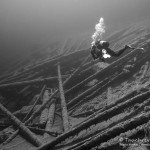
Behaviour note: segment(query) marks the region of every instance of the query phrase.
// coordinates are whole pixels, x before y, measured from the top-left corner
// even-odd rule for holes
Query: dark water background
[[[106,32],[110,29],[116,30],[142,20],[150,19],[150,8],[150,0],[0,0],[0,74],[7,70],[8,66],[13,62],[25,55],[29,54],[43,46],[57,41],[59,42],[64,40],[69,37],[77,38],[81,36],[90,36],[94,31],[94,27],[96,23],[100,17],[104,17],[107,29]]]

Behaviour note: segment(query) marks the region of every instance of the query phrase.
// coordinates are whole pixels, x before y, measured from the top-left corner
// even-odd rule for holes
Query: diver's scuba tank
[[[98,40],[95,44],[97,47],[97,48],[101,49],[102,48],[108,48],[109,46],[109,42],[105,41]]]
[[[100,44],[101,46],[107,48],[105,47],[109,47],[109,42],[105,41],[100,41]]]

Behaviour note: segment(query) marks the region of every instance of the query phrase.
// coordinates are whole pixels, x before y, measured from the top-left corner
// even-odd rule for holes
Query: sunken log
[[[130,99],[136,95],[142,94],[138,92],[143,92],[144,95],[144,92],[147,92],[147,89],[142,87],[140,90],[141,91],[133,90],[135,91],[131,91],[131,93],[129,93],[126,95],[117,100],[115,103],[111,103],[110,105],[107,105],[103,108],[97,111],[91,115],[84,121],[78,124],[79,125],[75,125],[76,127],[80,126],[83,122],[86,122],[92,118],[96,115],[98,115],[98,114],[103,112],[107,109],[109,109],[116,106],[117,105],[128,99]]]
[[[41,141],[26,127],[25,126],[22,122],[18,119],[9,111],[1,104],[0,105],[0,110],[8,116],[12,122],[12,124],[20,129],[20,131],[25,138],[30,141],[33,145],[37,146],[37,147],[42,145]]]
[[[25,122],[29,116],[30,116],[34,109],[36,105],[37,105],[41,98],[46,87],[45,85],[44,85],[38,97],[35,98],[37,98],[34,104],[30,109],[29,111],[24,118],[22,122]],[[19,132],[19,129],[17,129],[7,140],[2,144],[5,145],[15,138]]]
[[[62,113],[63,125],[64,132],[68,131],[70,129],[69,118],[67,110],[66,102],[64,94],[63,86],[62,81],[60,67],[59,63],[58,65],[58,73],[59,87],[61,102],[61,109]]]
[[[81,54],[79,53],[83,52],[81,53],[85,55],[89,53],[89,49],[85,49],[83,50],[82,50],[72,53],[68,55],[62,56],[59,55],[57,58],[57,56],[48,60],[44,61],[41,62],[37,64],[30,68],[29,68],[26,70],[19,72],[19,75],[24,73],[28,71],[32,71],[30,70],[34,71],[32,70],[37,69],[39,68],[39,70],[42,66],[47,65],[50,63],[54,63],[58,62],[58,59],[61,61],[65,60],[67,56],[68,57],[71,55],[76,55],[74,56]],[[13,74],[12,72],[11,74],[7,74],[1,77],[0,78],[2,79],[7,77],[11,77]]]
[[[1,144],[4,145],[5,145],[10,142],[16,137],[19,132],[19,130],[17,130],[14,132],[13,133],[6,141]]]
[[[35,117],[39,115],[41,111],[45,108],[47,104],[50,106],[51,106],[51,104],[57,100],[51,98],[55,97],[53,96],[56,96],[54,94],[51,96],[50,97],[48,101],[46,101],[34,112],[33,113],[30,117],[26,122],[26,124],[30,123]],[[52,99],[52,100],[52,101],[49,102],[50,99],[51,100],[51,99]],[[55,94],[56,94],[56,93],[55,92]],[[49,103],[49,104],[48,104],[48,103]]]
[[[75,128],[74,128],[70,131],[68,131],[68,132],[61,135],[53,141],[46,144],[40,148],[38,149],[41,150],[45,150],[47,148],[53,147],[59,143],[63,141],[67,138],[68,138],[73,135],[78,133],[83,130],[88,128],[92,125],[97,123],[105,119],[106,120],[111,117],[115,115],[114,113],[118,114],[119,112],[120,111],[125,107],[131,106],[132,104],[136,102],[136,103],[140,101],[144,101],[142,100],[145,99],[149,98],[150,94],[150,91],[143,93],[122,103],[117,105],[118,106],[115,106],[110,109],[103,112],[99,114],[87,121],[82,123],[81,125]]]
[[[42,98],[42,96],[45,90],[46,86],[47,85],[44,85],[40,93],[35,102],[31,108],[28,113],[23,120],[23,122],[26,121],[33,111],[35,107]]]
[[[91,60],[91,61],[84,64],[82,69],[85,70],[87,68],[91,67],[93,65],[98,63],[99,61],[99,59],[95,59],[97,60]]]
[[[54,132],[47,130],[45,130],[38,128],[27,126],[27,128],[31,130],[33,132],[37,134],[41,134],[42,135],[43,134],[50,135],[54,137],[55,137],[61,133]],[[12,141],[18,134],[19,133],[19,129],[15,131],[14,131],[7,140],[2,143],[2,145],[5,145]]]
[[[39,134],[47,134],[55,137],[60,134],[61,134],[61,133],[49,131],[50,130],[46,130],[39,128],[35,127],[27,126],[31,131],[36,133]]]
[[[17,87],[29,85],[42,83],[46,83],[50,81],[57,81],[57,77],[50,77],[48,78],[38,79],[25,81],[19,82],[15,82],[7,84],[2,84],[0,85],[0,89],[8,88]],[[67,75],[63,75],[62,78],[66,78],[69,76]]]
[[[88,55],[82,62],[78,68],[76,69],[75,70],[71,75],[72,76],[68,77],[64,83],[64,86],[66,86],[68,81],[74,77],[81,69],[83,66],[87,61],[90,57],[90,55]]]
[[[88,139],[87,138],[87,142],[81,143],[83,144],[79,146],[75,148],[74,149],[75,150],[90,150],[91,148],[96,146],[97,145],[98,145],[103,142],[109,140],[109,139],[114,137],[120,135],[120,134],[133,129],[139,126],[141,126],[141,125],[149,122],[150,112],[149,112],[145,114],[144,113],[138,117],[135,117],[128,120],[120,123],[105,131],[98,134],[98,135],[91,137]],[[54,148],[54,146],[58,144],[59,142],[60,144],[60,140],[57,144],[55,139],[54,141],[53,139],[53,141],[43,145],[44,146],[39,147],[38,150],[47,150],[49,148]],[[57,139],[60,137],[56,138]],[[74,148],[70,148],[72,149]]]
[[[34,119],[45,107],[50,100],[54,98],[55,95],[56,97],[56,94],[60,91],[58,89],[50,96],[49,101],[47,101],[41,105],[41,107],[35,111],[32,115],[27,121],[27,123],[28,123]],[[79,66],[67,79],[63,82],[63,86],[65,86],[76,74],[81,67]],[[51,101],[49,105],[51,105],[55,100],[55,99]],[[86,58],[84,61],[85,63]],[[83,64],[84,63],[80,64],[83,65]]]
[[[112,63],[107,67],[104,69],[97,72],[93,75],[90,76],[81,82],[77,84],[65,92],[65,94],[69,93],[70,92],[76,88],[77,88],[86,83],[97,77],[101,75],[101,76],[105,76],[106,71],[110,70],[112,67],[116,65],[121,61],[121,63],[127,62],[127,61],[131,59],[131,57],[135,55],[136,53],[141,54],[142,54],[142,53],[141,49],[136,49],[134,50],[122,57],[116,61]]]
[[[28,70],[28,71],[32,69],[32,70],[37,69],[41,67],[50,63],[57,63],[58,61],[62,61],[66,59],[68,57],[72,55],[75,55],[75,58],[77,54],[77,57],[80,53],[81,55],[83,54],[86,55],[89,53],[89,49],[84,49],[82,50],[68,54],[64,56],[60,55],[59,56],[58,58],[56,55],[56,58],[53,58],[49,60],[44,61],[36,65]],[[81,51],[83,53],[81,54]]]
[[[94,133],[90,134],[87,135],[79,139],[81,139],[81,142],[77,144],[70,146],[72,147],[68,149],[73,149],[73,147],[77,147],[77,146],[82,144],[86,142],[92,137],[97,135],[101,132],[103,132],[116,125],[122,122],[125,122],[123,121],[130,119],[128,118],[133,118],[133,116],[136,116],[139,112],[143,111],[144,107],[148,105],[149,105],[150,101],[150,98],[144,101],[144,102],[139,105],[138,106],[134,111],[132,111],[122,118],[118,120],[116,120],[112,122],[111,122],[107,125],[102,128],[95,131]],[[86,131],[88,134],[88,129]],[[133,105],[136,106],[136,105],[137,104]]]
[[[97,89],[103,84],[100,82],[95,85],[91,87],[87,90],[80,94],[76,97],[70,101],[69,102],[67,105],[67,106],[69,110],[75,108],[73,107],[77,107],[75,106],[80,104],[77,103],[81,102],[80,103],[87,100],[85,99],[87,98],[85,98],[88,94],[93,95],[97,92]],[[113,81],[122,75],[124,75],[124,73],[121,73],[112,78],[102,86],[99,90],[107,86]]]
[[[129,130],[126,132],[119,134],[121,135],[114,137],[116,138],[111,139],[108,141],[100,144],[98,147],[99,150],[101,149],[105,150],[109,150],[112,149],[120,143],[122,141],[120,140],[123,136],[124,137],[129,139],[134,136],[135,137],[137,137],[142,134],[145,134],[145,130],[147,130],[150,123],[150,120],[149,122],[141,125],[131,130]]]
[[[30,106],[25,106],[21,108],[21,109],[14,112],[13,113],[18,119],[20,116],[24,116],[25,117],[29,112],[33,106],[34,105],[28,105]],[[34,111],[40,107],[40,105],[38,104],[34,107],[33,111]],[[37,100],[38,95],[37,95],[35,96],[34,96],[32,100],[35,100],[33,101]]]
[[[53,103],[52,104],[49,109],[48,114],[48,118],[45,129],[47,131],[51,131],[53,125],[55,113],[55,102]],[[46,132],[44,135],[44,137],[48,137],[49,136]]]
[[[90,137],[90,140],[86,142],[80,146],[74,149],[75,150],[90,150],[91,148],[96,146],[97,145],[98,145],[103,142],[109,140],[109,139],[119,135],[122,133],[127,132],[125,131],[131,130],[145,123],[148,123],[149,122],[150,112],[146,113],[145,113],[138,115],[140,116],[135,116],[135,117],[128,120],[120,123],[116,125],[111,128],[110,128],[103,132],[93,137]]]
[[[49,109],[47,105],[43,110],[42,109],[41,115],[39,120],[40,124],[45,125],[47,121],[48,117],[48,113]],[[47,102],[49,99],[49,91],[47,90],[45,90],[42,101],[43,101],[43,103]]]

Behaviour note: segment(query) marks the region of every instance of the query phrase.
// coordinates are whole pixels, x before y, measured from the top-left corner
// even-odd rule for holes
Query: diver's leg
[[[117,57],[121,55],[128,47],[126,45],[125,47],[116,52],[115,52],[109,48],[106,49],[107,53],[112,56]]]
[[[119,56],[128,48],[125,47],[116,52],[116,55]]]
[[[106,49],[106,50],[109,55],[111,56],[118,57],[118,56],[117,52],[115,52],[109,48]]]
[[[117,52],[117,55],[120,56],[126,49],[130,48],[131,49],[135,49],[133,48],[129,45],[125,45],[124,48],[123,48]]]

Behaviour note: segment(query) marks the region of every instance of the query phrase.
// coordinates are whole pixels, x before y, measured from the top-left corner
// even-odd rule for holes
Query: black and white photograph
[[[0,150],[150,150],[150,0],[0,0]]]

